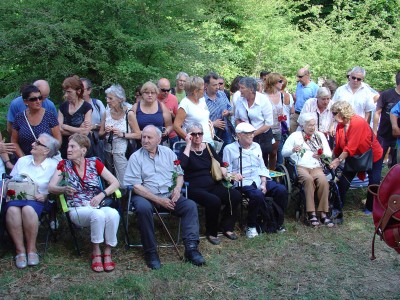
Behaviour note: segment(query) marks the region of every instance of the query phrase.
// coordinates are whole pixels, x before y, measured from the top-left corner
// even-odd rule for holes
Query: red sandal
[[[104,269],[104,271],[109,272],[113,271],[115,268],[115,263],[111,261],[109,262],[105,262],[103,263]],[[111,254],[105,254],[101,256],[103,257],[103,259],[106,257],[110,257],[111,260]]]
[[[92,254],[91,258],[92,260],[91,269],[96,272],[99,273],[104,271],[103,263],[101,261],[99,262],[93,262],[93,258],[94,259],[98,257],[102,257],[102,255],[94,255]],[[100,267],[101,267],[101,269],[96,269]]]

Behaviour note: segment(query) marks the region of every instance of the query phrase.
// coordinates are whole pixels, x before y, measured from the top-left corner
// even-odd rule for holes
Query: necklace
[[[194,153],[195,155],[200,156],[203,154],[204,150],[204,149],[201,150],[197,152],[197,151],[192,148],[191,149]]]

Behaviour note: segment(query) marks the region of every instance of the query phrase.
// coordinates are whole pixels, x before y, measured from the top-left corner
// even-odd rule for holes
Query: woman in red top
[[[351,104],[345,101],[339,101],[332,105],[331,111],[338,124],[336,131],[336,143],[334,151],[335,159],[331,162],[330,167],[334,169],[338,167],[342,161],[349,157],[365,153],[371,146],[371,139],[372,141],[373,163],[372,170],[368,171],[369,185],[374,184],[379,184],[381,177],[381,170],[383,151],[376,137],[373,133],[369,125],[364,118],[355,114]],[[342,203],[344,203],[346,193],[350,186],[351,182],[357,173],[353,172],[343,171],[338,184],[339,191]],[[373,199],[373,195],[367,192],[367,200],[365,206],[364,213],[370,215],[372,211]],[[362,171],[359,175],[360,179],[366,178]],[[340,211],[339,220],[341,217],[341,207],[335,207]]]

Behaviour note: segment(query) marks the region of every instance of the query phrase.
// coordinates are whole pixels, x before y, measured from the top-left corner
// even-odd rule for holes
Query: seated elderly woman
[[[241,196],[240,192],[233,188],[228,188],[223,185],[221,181],[215,182],[210,173],[212,161],[211,154],[221,165],[221,160],[213,148],[206,143],[203,143],[203,126],[199,123],[192,123],[187,126],[187,134],[185,138],[186,143],[186,147],[180,155],[181,165],[185,173],[184,178],[189,184],[188,195],[190,199],[205,207],[206,227],[206,236],[208,241],[215,245],[221,244],[217,235],[219,227],[219,217],[221,205],[225,205],[220,226],[224,235],[231,240],[237,239],[237,235],[233,232],[237,214],[237,208],[241,200]],[[225,168],[221,167],[222,174],[226,177],[227,173]]]
[[[11,172],[11,176],[27,175],[35,182],[38,188],[37,192],[33,199],[13,200],[6,203],[5,208],[6,223],[7,229],[14,243],[16,250],[15,264],[17,268],[25,268],[27,265],[32,266],[39,264],[39,258],[36,247],[36,241],[39,224],[39,218],[44,207],[44,203],[47,198],[48,192],[48,184],[57,166],[57,161],[53,157],[58,151],[60,145],[58,141],[47,133],[39,134],[38,139],[32,143],[31,155],[24,156],[19,159]],[[14,197],[19,195],[11,195],[11,189],[6,194]],[[26,242],[26,248],[24,244],[24,238]]]
[[[111,247],[115,247],[117,243],[117,231],[119,223],[119,214],[114,208],[101,206],[102,200],[119,188],[118,181],[104,165],[96,158],[85,158],[85,154],[89,150],[90,144],[89,138],[85,135],[77,133],[70,136],[67,151],[67,155],[68,159],[60,161],[54,174],[49,184],[49,192],[56,194],[66,194],[67,205],[75,208],[70,210],[71,221],[78,226],[91,226],[91,240],[93,248],[91,269],[96,272],[109,271],[114,270],[115,265],[111,258]],[[109,186],[104,190],[99,187],[99,175],[108,182]],[[105,239],[105,244],[104,255],[101,255],[100,245]],[[62,179],[67,181],[67,184],[59,184]],[[102,262],[102,257],[104,260],[104,265]]]
[[[299,181],[303,184],[306,197],[306,210],[308,214],[308,224],[314,227],[319,226],[316,211],[320,213],[320,220],[322,224],[330,227],[334,226],[332,220],[328,218],[326,214],[329,210],[328,195],[329,197],[329,184],[323,170],[321,156],[331,157],[332,153],[326,138],[324,134],[316,130],[316,119],[314,113],[302,113],[301,117],[298,121],[302,127],[302,131],[294,131],[287,139],[282,150],[283,157],[291,157],[296,163],[299,179]],[[316,190],[319,201],[318,208],[315,208],[314,195]]]

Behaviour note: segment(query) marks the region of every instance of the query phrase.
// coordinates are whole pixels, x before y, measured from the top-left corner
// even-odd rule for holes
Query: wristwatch
[[[105,191],[104,189],[102,192],[105,196],[106,198],[108,196],[106,192]]]

